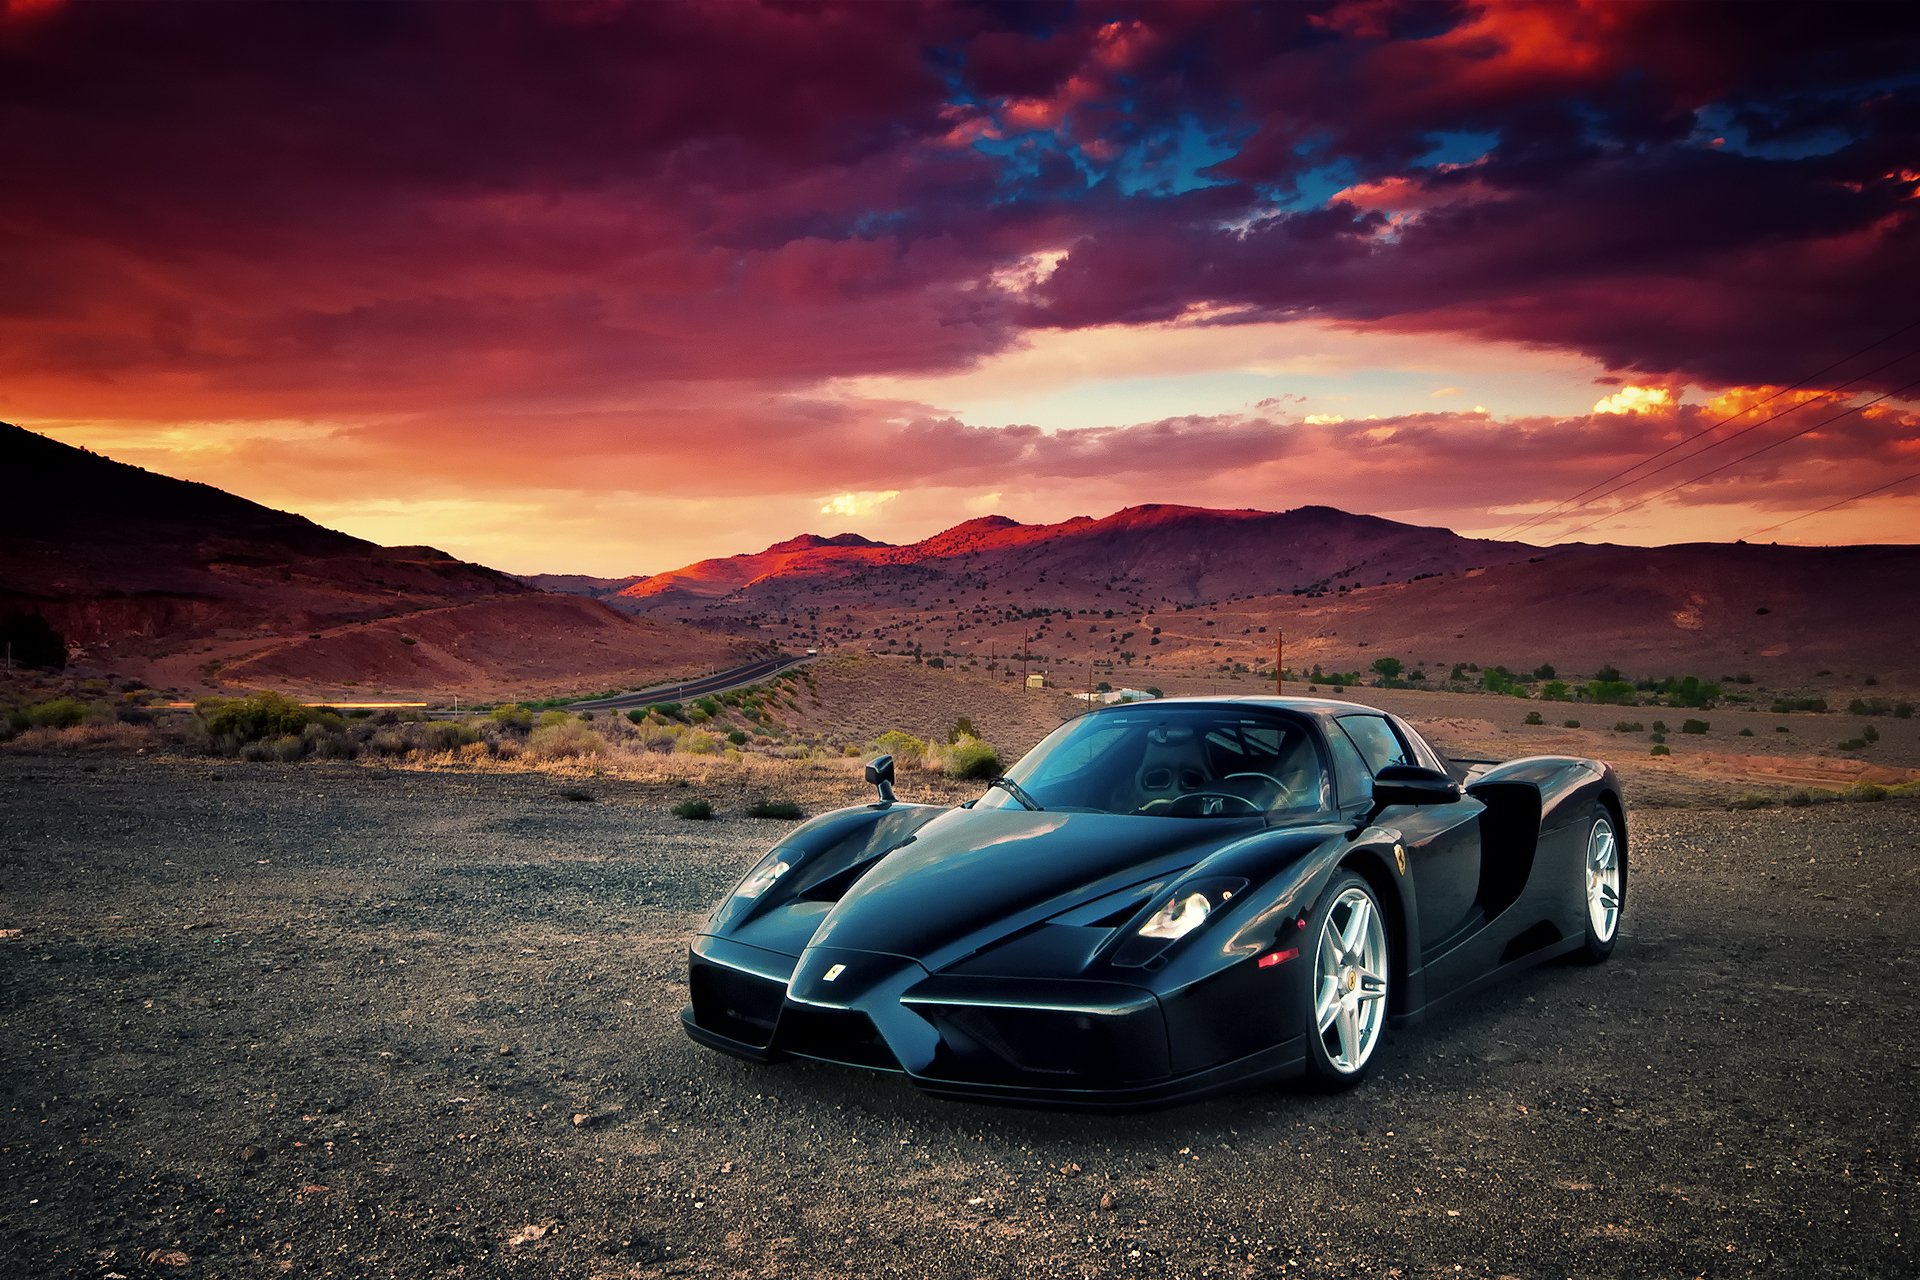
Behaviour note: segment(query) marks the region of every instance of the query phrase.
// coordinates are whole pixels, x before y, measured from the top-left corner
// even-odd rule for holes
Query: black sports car
[[[1514,760],[1456,782],[1443,758],[1397,717],[1348,702],[1280,698],[1162,699],[1098,709],[1060,726],[974,801],[956,808],[894,803],[888,757],[868,766],[880,803],[828,813],[797,826],[755,865],[714,911],[691,948],[686,1032],[701,1043],[759,1062],[794,1055],[901,1073],[934,1094],[1072,1106],[1134,1106],[1165,1102],[1260,1078],[1300,1072],[1333,1086],[1355,1083],[1376,1060],[1387,1029],[1417,1020],[1444,1000],[1553,956],[1602,961],[1614,946],[1625,901],[1626,841],[1621,787],[1607,764],[1561,756]]]

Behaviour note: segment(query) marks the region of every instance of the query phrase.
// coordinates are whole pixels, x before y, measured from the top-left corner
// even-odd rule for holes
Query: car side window
[[[1335,780],[1338,788],[1338,803],[1343,806],[1367,800],[1371,795],[1371,775],[1366,763],[1359,751],[1345,733],[1336,728],[1326,736],[1333,760]]]
[[[1339,725],[1351,738],[1367,765],[1370,773],[1376,773],[1387,765],[1416,763],[1408,749],[1384,718],[1364,715],[1351,715],[1337,718]]]

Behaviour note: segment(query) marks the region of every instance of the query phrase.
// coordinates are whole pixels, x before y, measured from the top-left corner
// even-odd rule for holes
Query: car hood
[[[889,854],[850,888],[821,923],[811,945],[888,954],[912,959],[931,971],[1073,907],[1155,878],[1170,877],[1232,841],[1263,830],[1261,819],[1195,819],[1003,809],[951,811],[921,828],[911,842]]]

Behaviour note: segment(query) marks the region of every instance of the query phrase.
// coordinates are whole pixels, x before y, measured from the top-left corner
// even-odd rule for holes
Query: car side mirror
[[[895,765],[893,757],[889,754],[876,757],[865,766],[865,780],[878,788],[879,804],[883,806],[891,805],[895,799],[893,784],[895,773]]]
[[[1390,806],[1445,804],[1458,801],[1462,793],[1459,784],[1445,773],[1420,766],[1399,764],[1382,767],[1374,777],[1373,794],[1375,812]]]

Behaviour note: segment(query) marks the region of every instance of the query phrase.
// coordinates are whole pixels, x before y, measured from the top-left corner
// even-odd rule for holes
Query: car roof
[[[1151,700],[1152,704],[1137,702],[1115,704],[1097,709],[1095,713],[1130,708],[1137,710],[1143,706],[1155,704],[1166,705],[1236,707],[1250,706],[1304,713],[1321,717],[1355,713],[1387,714],[1378,708],[1359,703],[1332,699],[1270,695],[1191,695]]]

